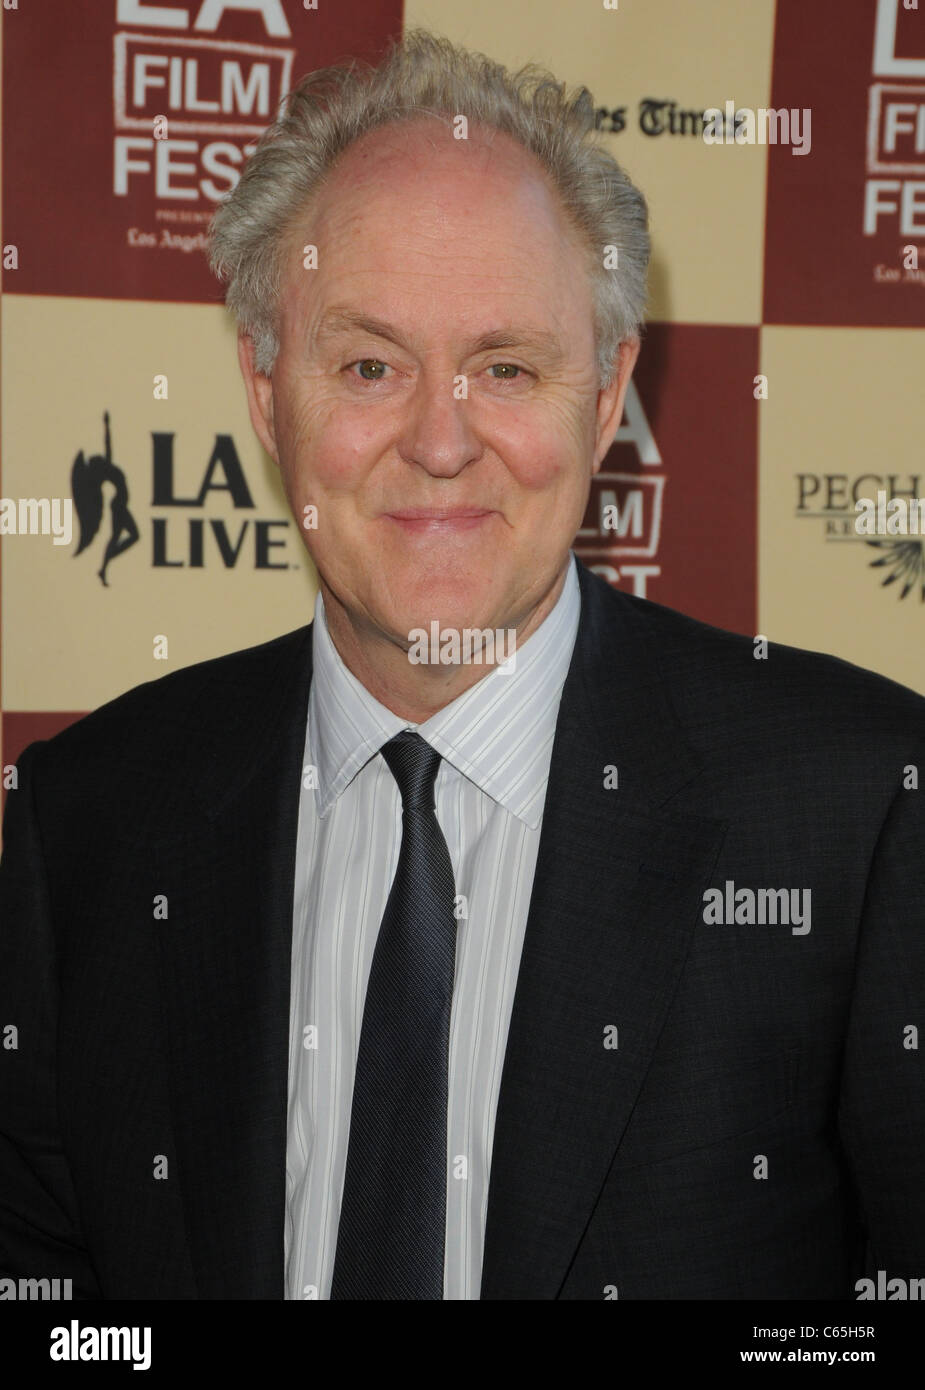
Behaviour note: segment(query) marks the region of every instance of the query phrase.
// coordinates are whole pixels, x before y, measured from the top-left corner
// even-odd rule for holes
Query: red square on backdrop
[[[7,133],[3,174],[4,240],[18,247],[19,268],[5,276],[5,293],[218,303],[223,295],[199,244],[218,201],[231,189],[259,133],[275,118],[281,96],[306,73],[350,57],[377,63],[391,38],[402,34],[403,0],[338,0],[337,5],[271,7],[287,32],[269,32],[261,12],[225,8],[214,33],[195,28],[200,0],[160,0],[158,6],[126,7],[140,23],[118,23],[116,4],[57,4],[51,19],[44,5],[22,5],[5,17],[3,55],[3,126]],[[166,139],[155,135],[155,117],[166,117]]]
[[[867,4],[845,4],[843,0],[777,0],[771,107],[810,111],[812,143],[808,154],[795,156],[787,145],[769,146],[763,320],[769,324],[852,326],[920,326],[925,323],[925,27],[921,11],[906,10],[900,0],[873,0]],[[909,246],[915,248],[920,269],[910,266]]]
[[[580,558],[619,587],[721,627],[751,635],[755,632],[757,593],[757,415],[754,380],[759,371],[759,327],[651,324],[646,330],[621,429],[592,485],[588,509],[574,547]]]

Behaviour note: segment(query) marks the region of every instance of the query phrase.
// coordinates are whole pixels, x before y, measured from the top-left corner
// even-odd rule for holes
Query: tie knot
[[[381,748],[381,753],[397,782],[402,799],[403,810],[416,809],[435,809],[434,786],[441,756],[415,731],[405,730],[394,737]]]

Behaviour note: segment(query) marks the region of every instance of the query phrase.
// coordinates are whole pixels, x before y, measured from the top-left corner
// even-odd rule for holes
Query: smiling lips
[[[415,533],[435,531],[443,534],[459,532],[475,528],[494,514],[491,510],[474,507],[461,507],[457,508],[409,508],[384,514],[408,532]]]

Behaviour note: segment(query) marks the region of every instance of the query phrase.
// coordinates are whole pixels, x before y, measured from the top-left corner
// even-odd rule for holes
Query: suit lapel
[[[266,647],[258,659],[250,653],[211,665],[199,705],[206,712],[201,737],[176,802],[173,835],[153,848],[154,888],[168,899],[168,919],[156,924],[175,1151],[169,1155],[169,1178],[179,1181],[192,1263],[200,1298],[282,1298],[292,899],[306,711],[311,672],[311,628],[306,628]]]
[[[481,1294],[482,1299],[556,1298],[619,1144],[655,1048],[725,832],[725,823],[672,815],[668,804],[675,793],[697,776],[698,766],[668,705],[654,650],[638,607],[579,565],[582,610],[576,646],[560,705],[535,878],[508,1037],[493,1143]],[[606,767],[617,768],[618,788],[604,789]]]

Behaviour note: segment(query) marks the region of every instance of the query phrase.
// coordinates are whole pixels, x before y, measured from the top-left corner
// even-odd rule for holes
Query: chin
[[[495,607],[483,590],[470,595],[461,595],[457,590],[444,593],[430,585],[427,593],[399,605],[399,612],[389,625],[393,632],[405,639],[413,629],[423,629],[430,633],[431,624],[437,622],[440,630],[453,629],[495,627]]]

